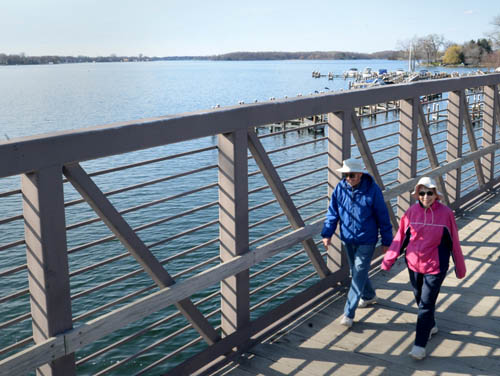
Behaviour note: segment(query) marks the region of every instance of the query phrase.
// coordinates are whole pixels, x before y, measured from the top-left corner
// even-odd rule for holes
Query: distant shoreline
[[[138,56],[118,56],[116,55],[92,57],[88,56],[69,56],[47,55],[42,56],[10,55],[0,53],[0,65],[28,65],[51,64],[80,63],[91,62],[127,62],[150,61],[170,61],[191,60],[214,61],[245,61],[268,60],[355,60],[374,59],[405,60],[404,55],[402,51],[384,51],[372,53],[365,53],[334,51],[315,51],[311,52],[236,52],[218,55],[204,56],[180,56],[152,57],[140,55]]]

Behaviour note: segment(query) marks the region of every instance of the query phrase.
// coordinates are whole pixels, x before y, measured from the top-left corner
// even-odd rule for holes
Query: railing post
[[[249,247],[248,192],[248,151],[247,130],[218,135],[219,163],[219,210],[220,232],[220,255],[222,262],[228,261],[248,251]],[[245,330],[248,326],[250,318],[249,279],[249,269],[221,282],[221,322],[222,336],[226,336],[238,330],[242,330],[242,336],[249,336]]]
[[[342,161],[351,157],[351,132],[352,124],[351,111],[342,111],[344,112],[329,113],[327,118],[328,134],[328,197],[330,198],[335,187],[342,178],[342,174],[336,171],[338,169],[342,167]],[[349,278],[349,268],[347,259],[345,255],[342,251],[340,238],[337,230],[331,240],[331,245],[328,250],[327,261],[327,266],[330,271],[340,273],[339,277],[341,280]]]
[[[65,219],[63,185],[62,180],[62,167],[53,167],[39,171],[22,175],[23,212],[25,223],[25,236],[33,334],[34,342],[38,343],[72,328],[72,314],[71,307]],[[52,375],[74,375],[76,371],[74,353],[55,360],[37,369],[37,374],[45,376]]]
[[[496,115],[495,105],[498,105],[498,89],[496,85],[492,86],[484,86],[484,100],[483,123],[483,147],[486,147],[495,143],[496,139],[495,132],[495,126],[499,120]],[[482,163],[485,181],[487,183],[494,179],[494,169],[495,153],[486,155],[482,159]]]
[[[418,118],[419,114],[418,110],[419,102],[419,97],[400,101],[400,116],[399,139],[399,150],[398,173],[398,178],[399,182],[404,182],[412,178],[416,177],[417,171],[417,149],[418,127]],[[400,195],[397,200],[397,217],[400,218],[412,203],[411,191]]]
[[[462,156],[463,134],[463,113],[460,109],[461,104],[466,102],[461,100],[462,91],[457,91],[455,92],[449,92],[448,107],[447,145],[447,163]],[[461,166],[456,170],[452,171],[447,174],[445,183],[448,194],[450,205],[452,209],[456,209],[460,204],[461,176]]]

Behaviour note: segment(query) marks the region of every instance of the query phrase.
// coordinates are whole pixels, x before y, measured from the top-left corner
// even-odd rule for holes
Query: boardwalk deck
[[[465,279],[458,280],[451,269],[442,287],[438,302],[436,317],[439,331],[427,344],[428,357],[421,361],[414,361],[407,355],[413,343],[416,314],[416,308],[410,287],[404,261],[400,259],[389,273],[376,269],[372,278],[380,299],[377,305],[357,310],[355,322],[351,330],[339,325],[345,299],[342,292],[332,293],[317,306],[281,330],[254,347],[237,361],[218,371],[215,375],[234,375],[238,376],[259,375],[465,375],[500,375],[500,193],[480,204],[467,210],[457,219],[463,251],[466,257],[468,273]]]

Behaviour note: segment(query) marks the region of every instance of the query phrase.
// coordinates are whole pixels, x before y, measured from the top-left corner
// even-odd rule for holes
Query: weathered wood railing
[[[317,242],[327,197],[341,177],[336,171],[349,156],[360,156],[384,192],[384,196],[391,209],[393,225],[411,202],[410,192],[419,176],[426,174],[436,178],[447,203],[457,210],[479,194],[495,187],[500,181],[498,149],[500,109],[498,94],[499,74],[429,81],[364,90],[318,95],[110,125],[10,141],[0,144],[0,178],[21,175],[21,188],[0,193],[0,199],[20,195],[24,212],[0,220],[0,226],[9,226],[24,219],[24,239],[10,239],[0,227],[0,252],[20,250],[26,254],[26,264],[10,265],[0,272],[0,278],[8,278],[25,271],[28,288],[15,289],[1,298],[2,309],[21,297],[30,299],[30,311],[7,319],[0,327],[9,328],[32,318],[32,335],[7,345],[0,352],[5,357],[0,363],[0,375],[25,374],[39,367],[40,374],[74,375],[78,367],[153,328],[183,316],[189,323],[165,337],[164,341],[193,327],[199,337],[180,345],[169,355],[132,372],[142,373],[171,360],[161,372],[180,374],[194,373],[211,362],[248,346],[253,336],[276,325],[283,317],[329,288],[347,279],[348,271],[337,237],[326,254],[319,252]],[[100,175],[209,152],[217,151],[217,162],[189,171],[105,192],[96,183]],[[218,172],[218,182],[125,209],[112,202],[110,196],[210,170]],[[327,136],[270,151],[265,148],[266,138],[308,129],[310,125],[259,137],[255,130],[262,125],[327,113],[325,127]],[[218,135],[218,145],[89,173],[82,166],[83,162]],[[213,189],[214,200],[174,215],[132,225],[138,218],[124,218],[127,213],[183,197],[187,197]],[[76,318],[73,314],[79,298],[129,278],[136,278],[144,270],[153,284],[142,278],[138,291],[130,290],[113,304],[85,310]],[[148,244],[138,232],[192,213],[200,213],[218,207],[218,217],[199,226]],[[71,285],[74,277],[132,255],[141,266],[84,291]],[[80,269],[72,268],[70,258],[79,250],[109,242],[117,238],[127,250]],[[250,301],[272,282],[277,283],[309,264],[311,272],[296,278],[292,288],[301,289],[282,304],[271,304],[276,295],[268,293],[253,307]],[[181,236],[194,238],[200,229],[218,233],[218,238],[208,237],[200,245],[195,240],[187,250],[161,260],[152,250],[155,246],[172,243]],[[253,229],[281,215],[279,214],[249,223],[249,214],[276,202],[290,224],[284,227],[265,227],[262,235],[252,234]],[[103,221],[113,234],[70,248],[70,230],[91,225]],[[270,158],[273,153],[322,142],[327,146],[320,152],[278,165]],[[356,108],[398,100],[398,110],[381,111],[392,121],[378,122],[356,115]],[[179,257],[218,243],[219,255],[205,258],[199,265],[173,267]],[[68,225],[71,207],[87,202],[98,216]],[[145,322],[134,335],[120,331],[173,305],[178,310],[152,323]],[[305,177],[315,179],[317,172],[326,173],[324,180],[291,193],[285,183]],[[109,373],[148,350],[150,346],[113,364],[84,371],[100,374]],[[75,358],[75,353],[109,335],[118,336],[108,346]],[[269,188],[276,199],[251,205],[249,197]],[[327,158],[327,165],[304,172],[296,166],[303,162],[314,163],[321,157]],[[180,360],[172,360],[180,351],[203,340],[206,345]],[[305,264],[296,263],[286,271],[275,268],[299,254],[307,256]],[[220,299],[219,307],[207,315],[200,307],[210,299]],[[63,175],[80,195],[73,194],[66,202]],[[305,219],[300,209],[318,204],[322,209]],[[251,188],[251,179],[261,173],[268,185]],[[295,166],[295,176],[284,177],[276,169]],[[304,192],[314,199],[299,205],[292,199]],[[443,103],[443,110],[430,111],[431,103]],[[304,250],[280,256],[301,243]],[[443,129],[432,134],[430,123],[441,124]],[[474,90],[475,104],[468,103],[468,90]],[[248,149],[251,153],[254,172],[249,172]],[[214,314],[221,315],[217,327],[211,321]],[[272,273],[268,280],[256,278],[266,272]],[[264,264],[260,270],[250,275],[251,268]],[[442,97],[432,101],[422,100],[437,94]],[[251,291],[251,280],[257,280],[258,287]],[[220,283],[218,291],[206,290]],[[260,313],[267,303],[272,308]]]

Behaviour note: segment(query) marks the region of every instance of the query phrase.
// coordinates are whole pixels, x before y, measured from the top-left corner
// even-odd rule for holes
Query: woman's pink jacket
[[[438,201],[435,201],[429,208],[425,209],[418,202],[410,207],[402,217],[398,231],[385,255],[381,267],[385,270],[390,270],[402,250],[406,236],[408,228],[410,228],[410,237],[406,252],[406,261],[409,268],[416,272],[424,274],[436,274],[440,273],[440,256],[439,252],[448,252],[451,250],[439,247],[443,237],[445,229],[447,229],[452,241],[452,245],[451,254],[453,258],[455,266],[455,273],[458,278],[463,278],[466,274],[466,268],[464,258],[461,250],[456,222],[452,210]],[[441,258],[443,261],[443,254]]]

